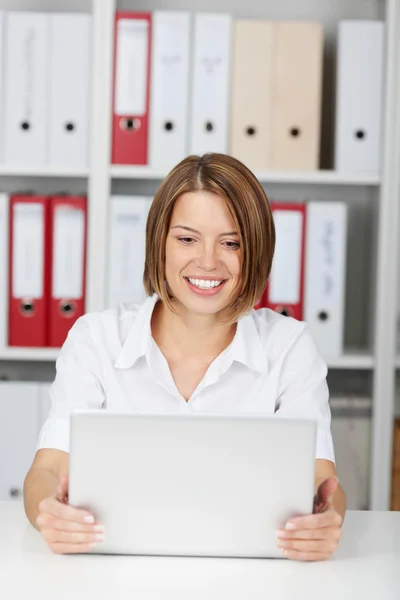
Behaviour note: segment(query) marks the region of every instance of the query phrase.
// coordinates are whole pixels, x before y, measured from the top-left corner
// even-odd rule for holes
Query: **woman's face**
[[[238,233],[231,215],[223,198],[213,193],[200,191],[182,194],[175,203],[166,242],[166,279],[172,296],[188,310],[200,314],[215,314],[227,307],[234,298],[236,288],[240,279],[241,252]]]

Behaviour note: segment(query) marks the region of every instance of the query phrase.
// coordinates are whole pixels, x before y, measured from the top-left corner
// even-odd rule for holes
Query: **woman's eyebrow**
[[[179,228],[184,229],[191,232],[201,235],[201,232],[195,229],[188,226],[182,225],[176,225],[170,228],[172,229]],[[228,232],[220,234],[220,237],[225,236],[230,236],[234,235],[238,236],[238,232],[236,231],[230,231],[232,232]]]

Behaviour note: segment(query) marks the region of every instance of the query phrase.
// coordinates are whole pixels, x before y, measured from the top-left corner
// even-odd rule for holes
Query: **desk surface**
[[[145,600],[190,600],[194,599],[219,600],[269,599],[278,600],[353,600],[358,597],[367,600],[400,600],[400,512],[386,512],[348,511],[343,528],[343,535],[338,551],[325,562],[304,563],[280,559],[183,558],[164,557],[84,555],[55,555],[48,548],[38,532],[27,522],[22,503],[0,503],[0,599],[21,600],[29,597],[42,600],[92,600]]]

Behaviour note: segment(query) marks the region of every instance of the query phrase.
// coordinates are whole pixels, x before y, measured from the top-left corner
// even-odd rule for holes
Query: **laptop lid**
[[[283,557],[281,550],[276,547],[276,529],[282,527],[290,517],[312,513],[314,492],[316,423],[312,420],[247,415],[233,416],[201,414],[117,414],[104,410],[76,411],[71,417],[69,500],[70,505],[87,509],[105,526],[105,540],[93,549],[92,553],[199,556]]]

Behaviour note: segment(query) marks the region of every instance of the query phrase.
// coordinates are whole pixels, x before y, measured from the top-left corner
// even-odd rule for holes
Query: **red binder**
[[[280,313],[301,320],[303,319],[304,284],[304,268],[306,229],[306,204],[272,202],[271,207],[274,217],[277,238],[273,265],[266,289],[262,298],[255,308],[267,307]]]
[[[58,196],[50,199],[49,215],[50,227],[50,247],[51,251],[49,313],[48,328],[48,347],[61,347],[66,339],[69,330],[78,318],[84,314],[86,275],[87,210],[87,202],[86,197]]]
[[[10,252],[9,275],[9,326],[8,345],[13,346],[40,347],[46,345],[46,324],[49,275],[48,268],[49,264],[48,241],[48,200],[45,196],[21,195],[10,196]]]
[[[113,131],[112,136],[112,164],[136,164],[144,165],[148,163],[149,99],[150,91],[151,41],[151,13],[127,12],[117,12],[115,22],[114,55]]]

